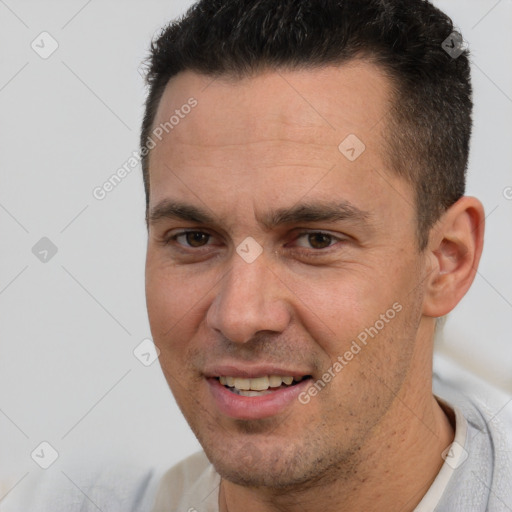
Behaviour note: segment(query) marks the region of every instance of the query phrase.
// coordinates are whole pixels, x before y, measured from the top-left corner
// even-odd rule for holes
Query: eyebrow
[[[369,225],[372,215],[368,212],[360,209],[347,201],[335,202],[327,202],[318,201],[301,203],[288,208],[282,208],[265,213],[258,221],[265,229],[270,230],[281,225],[304,223],[329,222],[348,221],[363,225]],[[181,202],[167,199],[162,201],[150,210],[147,216],[147,224],[154,224],[163,219],[173,219],[187,221],[202,224],[216,225],[220,222],[209,212],[204,208]]]

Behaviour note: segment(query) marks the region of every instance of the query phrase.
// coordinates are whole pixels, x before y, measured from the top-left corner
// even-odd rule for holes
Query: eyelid
[[[181,229],[177,228],[169,231],[164,234],[162,238],[162,242],[166,245],[168,245],[173,242],[175,242],[183,248],[197,250],[212,244],[209,243],[211,239],[215,237],[215,236],[207,230],[202,228],[195,228]],[[189,233],[201,233],[207,235],[209,238],[207,242],[204,246],[194,247],[185,244],[181,244],[177,239],[181,236],[185,236]]]
[[[349,237],[345,235],[339,234],[333,234],[332,232],[323,230],[315,229],[306,230],[302,229],[294,238],[295,241],[300,238],[308,235],[317,234],[325,235],[330,237],[334,240],[339,241],[345,241],[349,239]]]

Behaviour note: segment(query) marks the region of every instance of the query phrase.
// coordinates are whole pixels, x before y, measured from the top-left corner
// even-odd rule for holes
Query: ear
[[[483,206],[479,200],[473,197],[464,196],[460,199],[447,210],[432,229],[430,233],[429,243],[426,249],[427,265],[427,274],[423,307],[423,315],[431,317],[440,317],[449,313],[459,302],[471,286],[477,271],[483,247],[485,217]]]

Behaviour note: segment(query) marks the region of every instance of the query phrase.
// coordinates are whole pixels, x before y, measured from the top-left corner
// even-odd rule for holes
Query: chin
[[[241,486],[254,488],[259,487],[263,487],[277,489],[288,489],[305,484],[309,480],[297,467],[284,469],[275,467],[271,469],[265,464],[257,464],[249,466],[242,464],[238,461],[230,460],[232,461],[219,461],[213,463],[216,470],[224,479]]]
[[[328,458],[321,459],[315,456],[307,456],[302,449],[288,445],[286,450],[281,442],[279,446],[264,450],[251,442],[247,442],[239,448],[237,443],[226,446],[227,450],[216,447],[212,450],[206,447],[205,452],[219,475],[224,479],[238,485],[253,488],[263,487],[280,491],[290,491],[297,488],[305,489],[329,478],[329,474],[333,468],[333,461]]]
[[[349,447],[338,444],[331,446],[312,436],[302,442],[293,443],[290,439],[271,444],[263,442],[257,443],[255,437],[254,441],[223,443],[204,445],[205,452],[217,472],[223,479],[244,487],[273,489],[277,494],[303,491],[320,486],[331,484],[336,481],[353,478],[359,462],[359,455],[356,443]]]

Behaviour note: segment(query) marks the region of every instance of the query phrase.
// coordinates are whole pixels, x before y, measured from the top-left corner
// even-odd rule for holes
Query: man
[[[149,233],[146,272],[147,305],[153,337],[159,349],[161,367],[180,408],[205,451],[171,469],[162,480],[154,510],[244,512],[303,511],[499,511],[512,509],[509,439],[503,417],[493,417],[482,402],[462,396],[449,384],[440,382],[437,394],[432,393],[433,338],[437,319],[449,313],[469,289],[477,269],[483,245],[484,211],[478,199],[464,196],[472,108],[468,55],[449,18],[424,0],[202,0],[182,19],[169,25],[153,44],[148,80],[150,86],[141,138]]]

